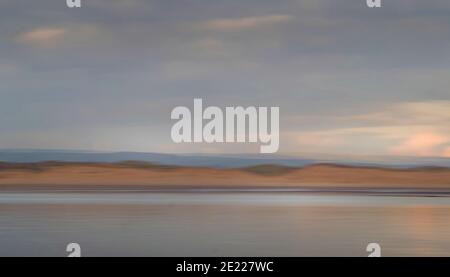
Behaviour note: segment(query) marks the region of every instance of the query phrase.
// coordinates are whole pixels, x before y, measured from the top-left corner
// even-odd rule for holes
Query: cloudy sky
[[[298,154],[309,153],[377,155],[450,156],[450,0],[385,0],[381,9],[369,9],[362,0],[84,0],[82,9],[68,9],[64,0],[1,0],[0,7],[0,148],[78,149],[192,153],[257,152],[260,145],[183,144],[175,145],[170,140],[170,112],[176,106],[192,106],[194,97],[202,97],[206,105],[224,106],[280,106],[281,130],[280,153]]]

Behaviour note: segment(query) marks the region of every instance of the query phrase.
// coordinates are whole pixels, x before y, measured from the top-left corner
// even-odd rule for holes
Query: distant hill
[[[275,165],[263,165],[238,169],[202,167],[187,167],[165,166],[151,163],[137,162],[105,163],[82,163],[44,162],[42,163],[0,163],[0,191],[23,190],[31,189],[58,190],[62,189],[129,190],[164,189],[207,189],[218,188],[222,189],[237,188],[306,188],[323,189],[327,188],[378,189],[419,189],[427,191],[444,191],[450,194],[450,168],[431,167],[410,169],[391,169],[372,167],[356,167],[326,164],[320,164],[301,167],[290,167]]]
[[[302,166],[314,163],[316,161],[309,159],[304,159],[255,157],[256,156],[247,158],[238,156],[188,155],[179,155],[150,153],[128,152],[117,152],[111,153],[79,151],[69,151],[23,150],[0,150],[0,161],[12,163],[33,163],[49,161],[79,162],[115,163],[125,161],[139,161],[178,166],[211,167],[225,168],[240,167],[247,167],[262,164],[277,164],[289,166]]]
[[[127,161],[140,161],[166,165],[198,167],[233,168],[252,167],[264,164],[272,164],[281,166],[296,167],[300,167],[317,164],[329,163],[352,166],[370,166],[400,168],[425,167],[450,167],[450,158],[424,158],[402,157],[394,158],[390,157],[378,158],[332,157],[310,157],[304,158],[279,155],[270,155],[268,156],[260,154],[238,155],[182,155],[134,152],[100,152],[78,151],[54,150],[0,150],[0,162],[13,163],[34,163],[50,161],[75,162],[112,163]]]

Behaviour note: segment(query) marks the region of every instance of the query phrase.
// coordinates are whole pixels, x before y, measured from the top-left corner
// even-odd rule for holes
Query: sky
[[[450,0],[384,0],[382,8],[368,9],[364,0],[145,0],[83,0],[81,9],[68,9],[64,0],[1,0],[0,5],[0,149],[77,149],[103,151],[129,151],[183,153],[256,153],[260,145],[238,144],[174,144],[169,136],[173,123],[169,116],[175,106],[193,106],[193,98],[202,98],[206,106],[280,106],[280,153],[299,155],[306,153],[450,157]]]

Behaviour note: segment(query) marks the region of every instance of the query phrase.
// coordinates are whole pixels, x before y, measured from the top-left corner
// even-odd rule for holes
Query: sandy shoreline
[[[232,169],[174,167],[135,162],[111,164],[89,163],[54,163],[16,164],[0,163],[0,190],[35,189],[97,189],[101,190],[128,189],[185,189],[218,188],[222,189],[257,188],[355,188],[378,189],[418,189],[435,190],[450,189],[450,168],[445,168],[390,169],[382,168],[355,167],[332,165],[315,165],[302,168],[294,168],[271,165],[266,165],[248,168]]]

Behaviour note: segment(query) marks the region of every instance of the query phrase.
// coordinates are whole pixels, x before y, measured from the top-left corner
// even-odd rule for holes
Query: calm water
[[[450,256],[450,197],[433,197],[410,194],[406,195],[368,195],[349,193],[263,192],[192,192],[186,193],[141,193],[120,192],[110,193],[92,192],[22,193],[0,193],[0,256],[66,256],[65,246],[72,241],[81,244],[83,256],[367,256],[365,250],[368,243],[375,242],[381,244],[383,256]]]

